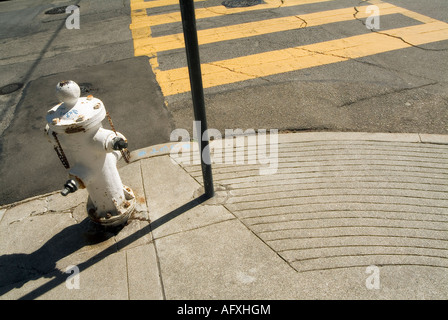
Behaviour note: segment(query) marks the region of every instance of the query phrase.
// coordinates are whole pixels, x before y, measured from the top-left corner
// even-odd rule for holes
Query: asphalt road
[[[355,13],[373,2],[346,0],[323,1],[300,0],[267,0],[255,6],[229,9],[224,7],[221,0],[196,1],[197,24],[201,46],[207,114],[209,127],[220,130],[241,128],[266,129],[274,128],[286,131],[342,131],[447,133],[448,107],[448,34],[444,30],[432,41],[424,31],[436,23],[448,23],[448,7],[445,0],[421,1],[387,0],[396,12],[389,13],[381,6],[380,29],[375,33],[366,28],[366,12]],[[128,138],[131,150],[169,141],[170,132],[175,128],[185,128],[191,132],[193,119],[191,99],[187,82],[180,83],[174,76],[184,77],[186,64],[185,51],[179,42],[182,29],[181,22],[174,17],[180,11],[176,1],[161,0],[128,2],[119,0],[39,1],[12,0],[0,2],[0,87],[14,83],[22,83],[22,88],[10,94],[0,95],[0,205],[60,189],[66,179],[66,173],[43,134],[45,112],[55,104],[54,87],[60,80],[71,79],[83,85],[84,94],[91,94],[103,100],[114,121],[116,128]],[[66,4],[78,4],[80,8],[80,29],[67,29],[64,24],[68,14],[47,15],[44,11]],[[338,21],[329,18],[335,9],[345,12]],[[330,47],[345,44],[339,52],[330,52]],[[305,52],[309,54],[307,65],[301,66]],[[359,51],[348,51],[349,45],[358,45]],[[291,25],[290,16],[297,20]]]
[[[360,13],[355,17],[355,8],[362,8],[370,3],[350,0],[340,0],[311,3],[298,6],[266,10],[258,10],[197,20],[199,32],[237,23],[248,37],[220,41],[227,35],[219,33],[210,42],[200,46],[204,77],[204,83],[225,83],[221,85],[205,88],[207,111],[209,126],[221,131],[228,127],[255,128],[273,128],[295,130],[362,131],[377,132],[403,132],[448,133],[447,75],[448,67],[448,40],[413,45],[411,38],[406,36],[402,40],[410,43],[399,50],[389,50],[386,44],[397,28],[420,27],[422,22],[400,13],[380,15],[380,28],[376,35],[382,36],[370,41],[373,32],[365,27],[365,20]],[[392,1],[387,2],[411,12],[444,22],[448,22],[448,7],[445,1]],[[191,128],[191,104],[188,92],[167,96],[168,106],[174,118],[176,127]],[[183,49],[172,49],[156,53],[162,79],[174,75],[186,64]],[[293,68],[303,61],[302,57],[286,59],[284,64],[263,64],[263,59],[268,60],[276,53],[279,57],[291,55],[291,47],[323,53],[314,55],[315,60],[322,59],[322,64],[309,68]],[[351,52],[341,50],[336,54],[324,51],[337,41],[343,43],[352,37],[365,37],[356,44],[361,48],[371,46],[364,55],[354,58],[340,59],[335,63],[327,63],[326,58],[334,56],[350,56]],[[251,23],[260,21],[264,23],[278,19],[271,27],[279,29],[280,19],[291,16],[300,17],[304,21],[299,21],[300,29],[285,27],[285,31],[262,34],[257,24],[253,29],[245,30]],[[350,9],[343,21],[329,23],[305,18],[311,14],[329,12],[344,8]],[[155,43],[161,37],[179,32],[181,26],[171,23],[152,27]],[[218,7],[220,2],[212,0],[196,4],[209,9]],[[248,73],[250,80],[233,82],[238,73]],[[227,72],[216,72],[215,66],[227,68]],[[258,63],[262,66],[260,71],[250,66]],[[283,68],[290,71],[277,73],[275,68]],[[369,54],[369,50],[381,52],[377,54]],[[165,90],[170,94],[170,83]],[[420,39],[425,42],[424,33]],[[253,72],[259,75],[251,77]]]

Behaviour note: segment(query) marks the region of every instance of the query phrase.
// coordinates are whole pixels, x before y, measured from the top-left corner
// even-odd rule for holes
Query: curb
[[[448,145],[448,135],[415,133],[385,133],[375,132],[371,133],[367,132],[303,132],[299,133],[295,132],[289,133],[278,133],[278,143],[313,141],[360,141],[358,140],[369,141],[396,142],[421,143]],[[130,163],[149,158],[170,155],[170,151],[178,144],[181,143],[188,150],[194,149],[194,142],[188,141],[189,142],[169,142],[146,147],[131,151],[130,156]],[[5,209],[43,197],[49,196],[58,193],[59,190],[52,192],[36,196],[0,206],[0,210]],[[211,146],[225,139],[220,139],[209,142]],[[126,165],[124,161],[120,161],[120,168]]]

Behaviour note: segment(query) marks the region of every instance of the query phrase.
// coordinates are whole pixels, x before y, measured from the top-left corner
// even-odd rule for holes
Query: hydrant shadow
[[[17,254],[8,254],[0,256],[0,296],[15,288],[22,287],[26,282],[44,277],[62,277],[67,278],[68,274],[65,273],[56,268],[56,263],[61,259],[79,250],[85,246],[92,245],[105,241],[117,234],[118,229],[105,231],[86,218],[80,223],[67,227],[47,241],[42,247],[30,254],[19,253]]]
[[[81,223],[67,227],[47,241],[44,245],[34,252],[30,254],[8,254],[0,256],[0,297],[15,288],[19,288],[29,281],[36,280],[40,278],[54,278],[44,284],[21,297],[20,300],[27,300],[34,299],[53,289],[67,280],[68,274],[58,269],[56,265],[59,260],[72,254],[79,250],[85,246],[105,241],[116,235],[120,230],[120,228],[110,229],[105,230],[94,225],[89,218],[85,218]],[[130,244],[139,239],[158,227],[206,201],[209,197],[204,194],[196,198],[154,221],[141,229],[112,245],[85,261],[77,265],[81,273],[86,269],[110,255],[117,252],[117,248],[122,248]]]

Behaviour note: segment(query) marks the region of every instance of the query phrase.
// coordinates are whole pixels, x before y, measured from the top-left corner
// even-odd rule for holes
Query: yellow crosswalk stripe
[[[416,45],[439,41],[448,39],[448,24],[439,21],[425,24],[389,30],[387,32],[388,36],[377,32],[330,41],[268,52],[204,64],[202,66],[204,88],[233,83],[302,69],[344,61],[404,48],[410,47],[410,45],[398,38],[402,38]],[[167,96],[189,91],[189,81],[187,67],[158,72],[158,76],[164,95]]]
[[[251,11],[271,9],[282,7],[283,8],[307,4],[333,1],[335,0],[290,0],[286,1],[276,0],[265,0],[263,4],[249,7],[226,8],[223,5],[196,9],[195,14],[197,20],[238,13]],[[132,21],[129,29],[137,29],[142,27],[153,26],[181,21],[181,16],[179,11],[162,14],[149,16],[145,15],[140,16]],[[135,8],[141,7],[137,5]]]
[[[155,0],[149,1],[135,0],[131,0],[130,2],[131,10],[140,10],[152,8],[161,7],[172,5],[179,5],[179,0]],[[207,0],[192,0],[196,3],[197,2],[204,2]]]
[[[204,88],[234,83],[349,60],[438,41],[448,40],[448,24],[412,11],[378,0],[372,0],[368,3],[377,5],[382,16],[394,14],[401,14],[418,21],[423,24],[379,32],[373,32],[361,35],[245,56],[202,64],[203,82]],[[184,47],[183,33],[164,36],[152,37],[151,27],[158,25],[181,21],[179,11],[148,16],[145,9],[178,4],[178,0],[131,0],[131,23],[130,28],[133,35],[135,56],[147,56],[164,95],[169,96],[190,91],[190,85],[187,67],[165,70],[159,70],[158,53]],[[362,6],[346,8],[283,17],[201,30],[197,31],[200,45],[238,39],[303,28],[353,20],[355,16],[360,19],[370,16],[366,12],[367,5]],[[223,6],[199,7],[195,10],[197,19],[209,18],[224,15],[257,10],[324,2],[334,0],[265,0],[265,3],[251,7],[227,9]]]
[[[354,8],[345,8],[302,15],[300,16],[291,16],[265,20],[202,30],[198,30],[198,37],[199,45],[262,35],[272,33],[297,29],[305,27],[311,27],[326,24],[344,21],[353,20]],[[182,32],[176,34],[157,37],[134,39],[135,56],[152,54],[154,52],[159,52],[182,48],[185,46]],[[401,13],[407,10],[385,3],[378,5],[382,15]],[[370,16],[366,12],[367,5],[357,9],[361,12],[357,15],[360,19]]]

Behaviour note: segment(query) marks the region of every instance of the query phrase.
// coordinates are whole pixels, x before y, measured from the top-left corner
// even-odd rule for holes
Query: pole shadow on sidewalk
[[[30,254],[9,254],[0,256],[0,297],[13,289],[22,287],[26,282],[43,278],[55,278],[19,298],[18,300],[30,300],[35,299],[53,289],[66,281],[69,275],[56,268],[56,265],[58,261],[74,253],[86,245],[90,245],[104,241],[116,235],[116,233],[110,232],[92,234],[87,231],[92,228],[92,222],[87,218],[80,223],[69,226],[54,236],[36,251]],[[205,193],[152,222],[143,228],[108,247],[104,250],[85,261],[77,265],[81,272],[87,269],[108,256],[118,252],[116,248],[123,248],[139,239],[164,224],[206,201],[209,197]]]

